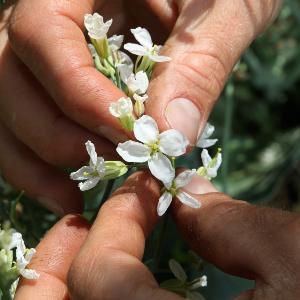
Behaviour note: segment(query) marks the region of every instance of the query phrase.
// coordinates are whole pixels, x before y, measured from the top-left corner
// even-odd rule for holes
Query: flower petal
[[[189,144],[188,140],[183,134],[178,131],[174,129],[170,129],[170,130],[165,131],[159,135],[159,149],[164,153],[169,156],[174,156],[176,157],[182,155],[186,153],[186,149]]]
[[[34,270],[30,269],[22,269],[24,270],[20,270],[20,274],[25,278],[30,280],[34,280],[38,279],[40,275]]]
[[[184,204],[190,207],[195,208],[199,208],[201,207],[201,203],[194,198],[188,194],[184,192],[180,191],[177,195],[176,197]]]
[[[124,45],[124,49],[125,49],[131,53],[139,56],[144,56],[148,55],[147,49],[146,49],[142,46],[138,44],[131,43],[127,43]]]
[[[185,283],[187,279],[187,275],[183,268],[176,260],[172,259],[170,259],[169,262],[169,267],[172,272],[176,278],[180,280],[181,282]]]
[[[95,166],[97,162],[97,153],[96,153],[94,144],[90,141],[88,141],[85,143],[86,149],[90,157],[90,161],[93,166]]]
[[[86,191],[91,189],[95,187],[98,183],[100,181],[100,177],[96,176],[97,177],[93,177],[89,179],[84,182],[79,183],[79,185],[78,185],[80,190],[82,191]]]
[[[135,121],[134,128],[134,134],[137,140],[143,143],[148,144],[156,143],[158,139],[159,134],[158,127],[156,122],[152,117],[145,115],[139,119]]]
[[[202,148],[208,148],[214,145],[218,140],[219,139],[199,139],[196,145],[197,147]]]
[[[162,216],[166,211],[170,205],[172,201],[172,195],[168,192],[164,192],[159,199],[157,207],[157,212],[159,216]]]
[[[139,88],[136,91],[136,93],[141,94],[145,94],[147,91],[149,84],[149,80],[147,75],[146,72],[142,71],[140,71],[135,74],[136,86]]]
[[[167,62],[171,61],[171,58],[166,56],[158,55],[149,55],[149,57],[152,61],[157,62]]]
[[[203,276],[197,279],[198,280],[193,280],[194,283],[190,285],[190,289],[193,290],[197,289],[201,287],[206,287],[207,285],[207,277],[208,276],[204,275]]]
[[[112,37],[108,38],[108,41],[109,45],[113,51],[116,51],[120,49],[122,45],[124,39],[124,35],[113,35]]]
[[[201,139],[206,139],[210,137],[213,133],[215,130],[215,128],[212,124],[208,123],[207,123],[200,138]]]
[[[131,31],[137,41],[143,46],[148,49],[150,49],[153,45],[152,39],[150,34],[148,30],[144,28],[138,27],[134,29],[131,29]]]
[[[138,142],[132,141],[127,141],[123,143],[119,143],[117,148],[116,150],[117,152],[125,161],[130,162],[134,162],[141,163],[145,162],[149,160],[151,151],[149,147]]]
[[[164,154],[160,153],[156,153],[149,159],[148,164],[150,171],[154,177],[155,177],[164,183],[168,184],[168,183],[172,182],[175,176],[175,171],[170,161]]]
[[[85,180],[89,178],[89,176],[83,174],[86,173],[92,173],[94,170],[94,168],[90,166],[83,166],[83,167],[76,171],[71,173],[70,176],[71,179],[73,180],[77,180],[81,181]]]
[[[120,76],[122,80],[126,85],[127,83],[127,81],[131,74],[133,74],[132,71],[132,69],[126,64],[119,64],[118,63],[117,68],[120,74]]]
[[[196,173],[196,170],[194,169],[190,170],[186,170],[179,174],[175,179],[175,184],[177,188],[181,188],[185,186],[190,183],[192,179]]]
[[[105,161],[103,157],[98,157],[97,159],[96,170],[101,178],[103,176],[105,175],[105,169],[106,171],[105,165]]]
[[[210,163],[212,159],[209,154],[207,149],[203,149],[201,153],[201,157],[203,165],[206,168],[208,168]]]
[[[118,51],[119,58],[119,62],[122,64],[125,64],[129,66],[132,71],[133,69],[133,62],[131,58],[126,53],[122,51]]]
[[[212,167],[207,168],[207,176],[210,178],[215,178],[217,176],[217,172],[222,162],[222,157],[221,153],[218,153],[216,157],[213,162],[214,162]]]

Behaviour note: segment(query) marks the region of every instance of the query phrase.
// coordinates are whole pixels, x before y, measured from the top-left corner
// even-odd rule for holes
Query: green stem
[[[156,273],[159,267],[160,260],[162,253],[163,245],[166,235],[167,231],[167,227],[168,223],[169,215],[170,214],[166,213],[163,218],[162,223],[161,229],[159,233],[158,241],[157,242],[157,246],[155,250],[154,256],[153,273]]]
[[[223,152],[222,169],[221,173],[223,184],[223,189],[224,193],[228,193],[228,183],[229,163],[229,159],[230,155],[229,150],[229,142],[231,137],[232,131],[232,125],[234,106],[234,84],[232,79],[230,79],[226,87],[225,92],[225,115],[223,135],[223,141],[222,146]]]

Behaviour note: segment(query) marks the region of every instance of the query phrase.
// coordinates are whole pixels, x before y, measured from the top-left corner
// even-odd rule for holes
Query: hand
[[[293,300],[299,299],[300,292],[299,283],[299,272],[300,264],[299,251],[300,243],[298,238],[300,230],[300,217],[295,214],[274,209],[254,206],[242,201],[233,200],[215,190],[211,183],[197,176],[187,188],[187,191],[202,202],[202,207],[198,209],[192,209],[186,206],[181,206],[179,200],[173,200],[172,212],[174,219],[182,233],[193,249],[205,259],[228,273],[255,280],[256,288],[239,296],[234,300],[263,300],[284,299]],[[68,278],[69,293],[73,300],[119,299],[144,300],[150,299],[179,300],[183,298],[164,290],[160,289],[152,274],[141,261],[144,251],[145,239],[153,228],[158,219],[156,208],[160,192],[160,188],[152,178],[144,173],[136,173],[127,180],[123,187],[116,191],[111,199],[104,204],[83,246],[71,266]]]
[[[77,215],[69,215],[58,222],[47,234],[37,248],[37,253],[33,258],[30,266],[39,273],[40,277],[36,281],[21,279],[14,300],[22,300],[26,299],[35,300],[44,300],[48,299],[55,300],[65,300],[69,299],[67,285],[66,287],[67,274],[72,261],[79,250],[87,235],[88,229],[88,225],[86,221]]]
[[[95,1],[19,0],[13,14],[8,23],[9,43],[7,41],[7,27],[1,31],[2,51],[0,58],[0,138],[6,141],[0,150],[0,168],[11,183],[19,189],[23,189],[31,196],[53,211],[61,215],[71,211],[80,211],[82,206],[81,197],[74,183],[68,181],[68,176],[59,171],[57,167],[79,167],[87,158],[84,148],[84,142],[90,138],[96,145],[98,152],[106,156],[114,152],[114,148],[104,137],[116,143],[126,138],[117,120],[108,114],[109,104],[124,95],[113,84],[95,69],[83,33],[83,14],[98,10],[106,17],[116,17],[114,31],[124,32],[133,27],[147,25],[148,29],[156,28],[156,33],[162,39],[172,31],[164,49],[164,53],[172,57],[172,63],[157,66],[149,92],[150,96],[147,113],[155,117],[162,129],[173,127],[185,133],[193,145],[202,129],[215,102],[218,97],[233,66],[243,51],[249,44],[271,21],[276,15],[280,1],[203,1],[192,0],[180,1],[142,0],[128,1]]]

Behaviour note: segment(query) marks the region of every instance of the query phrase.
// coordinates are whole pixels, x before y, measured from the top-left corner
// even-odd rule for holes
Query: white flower
[[[161,46],[154,45],[152,41],[151,37],[148,31],[144,28],[139,27],[135,29],[131,29],[131,31],[135,38],[140,44],[128,43],[124,45],[125,49],[133,54],[140,56],[145,56],[149,57],[149,59],[155,62],[164,62],[172,60],[168,57],[159,55],[159,52],[161,48]]]
[[[215,157],[213,158],[212,159],[207,150],[208,149],[203,149],[201,153],[201,155],[203,166],[198,169],[197,172],[199,175],[204,177],[210,180],[211,179],[216,177],[217,176],[217,172],[222,162],[222,157],[221,150],[219,149]]]
[[[204,129],[202,134],[198,140],[196,146],[202,148],[207,148],[212,146],[219,140],[217,139],[209,139],[209,138],[213,133],[215,129],[215,127],[209,123],[207,123]]]
[[[149,80],[147,75],[145,71],[140,71],[135,74],[133,73],[131,68],[128,65],[124,64],[120,64],[117,66],[119,73],[120,71],[120,76],[122,80],[127,86],[129,90],[130,94],[134,94],[141,95],[145,94],[148,88],[149,84]]]
[[[169,182],[171,178],[174,178],[175,172],[170,160],[167,156],[176,157],[184,154],[189,143],[185,136],[176,130],[172,129],[159,133],[158,127],[154,119],[149,116],[144,115],[134,123],[134,129],[133,129],[135,137],[139,142],[133,141],[129,141],[119,144],[117,148],[117,152],[125,161],[130,162],[142,163],[147,162],[151,172],[155,177],[163,182]]]
[[[39,274],[34,270],[30,269],[26,269],[26,267],[30,262],[33,256],[36,252],[36,250],[32,248],[33,249],[24,249],[25,247],[25,245],[23,249],[23,247],[17,247],[16,250],[16,266],[22,276],[27,279],[37,279],[39,278]]]
[[[175,174],[171,180],[167,182],[163,182],[165,187],[165,191],[160,198],[158,203],[157,210],[158,215],[161,216],[166,212],[172,201],[173,197],[177,197],[182,203],[193,208],[200,208],[201,204],[195,199],[191,196],[185,192],[181,190],[184,186],[190,183],[193,177],[196,173],[196,170],[187,170],[179,174],[174,180]]]
[[[96,153],[94,144],[90,141],[85,142],[86,149],[90,157],[90,159],[89,166],[85,166],[81,168],[77,171],[70,174],[70,178],[74,180],[84,181],[79,183],[79,187],[81,191],[85,191],[91,189],[96,186],[99,181],[105,176],[105,163],[104,158],[100,157],[97,157],[97,153]]]
[[[120,118],[124,117],[128,115],[131,115],[133,111],[133,107],[131,99],[129,98],[122,97],[116,102],[111,104],[109,108],[110,113],[114,116],[118,118]]]
[[[84,17],[84,24],[88,32],[88,34],[92,39],[96,39],[96,40],[105,38],[108,31],[112,23],[112,19],[111,19],[104,23],[103,18],[102,16],[97,13],[92,14],[94,15],[88,14],[87,13]]]
[[[120,49],[122,45],[124,39],[124,35],[113,35],[112,37],[108,38],[108,43],[110,47],[113,50],[111,51],[116,51]]]

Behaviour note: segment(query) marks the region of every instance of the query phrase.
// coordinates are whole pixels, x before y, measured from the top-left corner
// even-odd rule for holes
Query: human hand
[[[87,159],[84,149],[84,143],[88,138],[95,143],[98,150],[105,157],[113,152],[113,147],[104,137],[116,142],[125,139],[125,135],[116,119],[107,113],[110,103],[121,97],[122,93],[106,78],[95,69],[83,33],[83,14],[98,10],[107,17],[116,17],[114,32],[147,23],[149,29],[155,28],[161,38],[172,31],[164,50],[166,54],[172,57],[172,62],[156,68],[149,92],[150,96],[147,114],[154,116],[161,128],[172,127],[185,133],[193,145],[194,144],[234,64],[247,46],[270,22],[276,14],[280,1],[206,1],[205,3],[194,0],[165,2],[160,0],[136,1],[88,1],[20,0],[8,25],[10,41],[8,45],[6,28],[2,30],[2,51],[0,61],[1,74],[0,79],[0,138],[6,141],[0,151],[0,168],[11,183],[19,189],[23,189],[31,196],[53,211],[61,215],[71,211],[80,211],[82,206],[81,197],[74,184],[68,180],[68,176],[58,171],[57,167],[77,167]]]
[[[242,201],[234,200],[216,191],[211,183],[197,176],[186,189],[195,198],[201,200],[202,205],[201,209],[192,209],[182,205],[177,200],[173,200],[172,215],[184,237],[195,251],[208,261],[228,273],[255,280],[256,284],[255,288],[238,296],[235,300],[242,300],[259,299],[266,300],[283,299],[294,300],[299,299],[300,292],[299,285],[299,274],[300,260],[298,255],[300,244],[297,238],[300,230],[300,219],[298,215],[274,209],[254,206]],[[71,266],[68,278],[68,287],[71,298],[75,300],[80,299],[92,300],[99,299],[158,299],[180,300],[182,298],[165,290],[160,289],[152,274],[141,261],[144,251],[145,239],[153,228],[158,219],[156,208],[160,192],[159,186],[149,175],[140,172],[131,176],[119,190],[103,205],[95,222],[83,246]]]
[[[35,281],[22,278],[18,286],[17,292],[14,299],[19,300],[29,299],[32,300],[44,300],[48,299],[55,300],[65,300],[69,299],[67,285],[66,287],[67,274],[73,259],[76,255],[85,239],[88,231],[88,224],[84,219],[77,215],[68,215],[58,222],[46,235],[38,246],[37,248],[37,252],[33,258],[30,265],[33,268],[39,273],[40,277]]]

